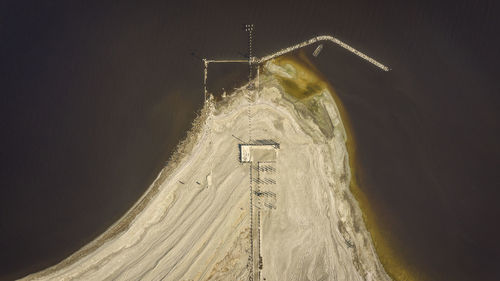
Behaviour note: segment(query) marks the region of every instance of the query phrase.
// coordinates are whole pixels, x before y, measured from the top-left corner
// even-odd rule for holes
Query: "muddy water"
[[[243,58],[247,47],[246,36],[239,26],[247,21],[256,24],[254,52],[259,56],[319,34],[334,34],[391,67],[392,72],[384,73],[340,49],[327,45],[313,62],[335,89],[349,117],[356,144],[357,163],[360,167],[359,186],[372,210],[371,220],[378,225],[395,254],[416,276],[426,280],[499,280],[500,228],[494,223],[499,214],[496,168],[499,163],[498,80],[495,73],[499,55],[497,4],[484,1],[461,1],[428,5],[420,1],[396,3],[352,0],[348,3],[294,1],[206,3],[186,3],[114,4],[88,1],[68,4],[63,1],[11,3],[0,5],[0,27],[2,151],[0,222],[0,279],[11,279],[56,263],[97,236],[128,210],[150,184],[190,125],[202,103],[202,64],[198,57]],[[214,87],[229,85],[242,74],[215,81]]]

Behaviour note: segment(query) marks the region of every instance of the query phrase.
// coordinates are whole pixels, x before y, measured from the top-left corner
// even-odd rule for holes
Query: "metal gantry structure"
[[[244,28],[248,35],[248,59],[223,59],[219,60],[215,59],[202,59],[204,64],[204,88],[205,102],[208,94],[206,85],[208,72],[208,65],[211,63],[248,63],[249,67],[249,85],[252,85],[253,71],[252,73],[253,66],[259,65],[275,58],[319,42],[330,42],[352,53],[375,66],[384,71],[390,71],[389,67],[381,63],[373,58],[354,48],[348,44],[333,36],[327,35],[317,36],[310,39],[283,49],[261,58],[257,58],[253,56],[253,40],[255,28],[253,24],[245,24]]]

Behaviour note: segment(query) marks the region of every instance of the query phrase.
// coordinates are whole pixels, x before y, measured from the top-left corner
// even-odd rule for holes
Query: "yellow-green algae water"
[[[327,89],[331,94],[337,104],[347,136],[347,142],[346,144],[349,156],[349,163],[351,172],[350,189],[357,201],[361,209],[363,215],[363,219],[367,229],[370,233],[379,258],[387,273],[393,280],[410,281],[426,280],[414,267],[405,262],[395,245],[391,243],[391,234],[388,226],[384,226],[378,221],[374,206],[371,205],[368,197],[359,186],[370,184],[363,181],[362,165],[358,160],[357,155],[355,137],[348,115],[339,97],[332,86],[311,61],[302,50],[291,55],[282,56],[273,60],[273,63],[286,69],[293,68],[297,73],[297,78],[291,79],[284,77],[277,77],[280,84],[286,92],[307,106],[311,112],[315,112],[314,96],[321,94],[323,89]]]

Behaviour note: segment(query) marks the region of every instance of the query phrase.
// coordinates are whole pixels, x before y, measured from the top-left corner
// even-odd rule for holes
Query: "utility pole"
[[[254,26],[254,24],[245,24],[244,27],[245,30],[248,34],[248,54],[249,74],[249,83],[251,83],[253,74],[252,71],[253,56],[252,49]]]

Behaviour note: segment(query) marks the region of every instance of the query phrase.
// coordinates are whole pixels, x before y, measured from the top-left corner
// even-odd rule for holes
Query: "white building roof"
[[[257,162],[274,162],[276,161],[278,149],[279,145],[273,144],[239,144],[240,152],[240,160],[242,163]]]

